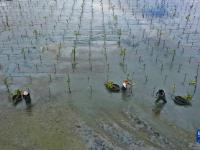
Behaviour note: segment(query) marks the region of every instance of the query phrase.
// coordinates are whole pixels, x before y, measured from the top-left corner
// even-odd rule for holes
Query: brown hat
[[[129,83],[129,81],[127,80],[125,80],[122,82]]]

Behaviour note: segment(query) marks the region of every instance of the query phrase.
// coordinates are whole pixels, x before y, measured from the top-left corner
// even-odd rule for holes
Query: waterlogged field
[[[195,132],[200,127],[199,74],[200,52],[200,14],[199,10],[200,4],[199,0],[153,0],[149,1],[141,0],[22,0],[8,1],[0,0],[0,149],[11,150],[33,149],[38,150],[104,150],[147,150],[190,150],[200,149],[199,145],[195,143]],[[9,98],[9,93],[19,88],[30,91],[33,106],[27,110],[25,102],[21,102],[15,108]],[[107,80],[111,80],[120,85],[124,79],[128,79],[135,83],[132,89],[126,93],[110,93],[105,89],[104,84]],[[171,95],[183,95],[192,95],[192,106],[184,107],[176,105],[171,98]],[[167,98],[167,104],[155,108],[155,94],[158,89],[165,89]]]

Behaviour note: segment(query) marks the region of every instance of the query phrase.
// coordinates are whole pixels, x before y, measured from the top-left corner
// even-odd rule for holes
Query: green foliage
[[[172,87],[172,92],[175,93],[176,89],[176,84],[173,84]]]
[[[39,34],[40,33],[36,30],[33,30],[33,35],[35,36],[36,40],[37,38]]]
[[[33,30],[33,34],[36,35],[38,34],[38,31],[37,30]]]
[[[120,54],[122,61],[121,59],[120,65],[123,66],[124,66],[125,59],[126,53],[126,49],[125,48],[121,48],[120,50]]]
[[[197,81],[195,80],[191,80],[190,82],[189,80],[189,85],[194,85],[194,87],[197,83]]]
[[[113,88],[113,84],[115,84],[111,81],[109,81],[105,83],[105,85],[108,89],[112,89]]]
[[[42,17],[46,20],[47,18],[47,16]]]
[[[126,49],[125,48],[121,48],[120,52],[120,56],[125,57],[126,53]]]
[[[189,21],[190,19],[190,15],[189,13],[186,17],[186,20]]]
[[[115,16],[114,14],[113,19],[116,23],[118,19],[117,15],[116,14]]]
[[[11,93],[11,96],[18,95],[19,95],[23,92],[21,91],[23,90],[17,89],[15,91]]]
[[[74,35],[76,36],[80,35],[80,32],[78,31],[74,31]]]
[[[72,51],[73,61],[74,65],[76,62],[76,47],[73,47]]]
[[[60,41],[58,48],[60,50],[62,47],[62,45]]]
[[[11,78],[10,80],[9,77],[6,77],[4,80],[4,85],[9,86],[12,82]]]
[[[187,94],[186,96],[183,96],[183,98],[189,101],[191,101],[193,97],[192,96],[191,94]]]
[[[4,84],[7,85],[9,85],[8,78],[5,78],[4,80]]]
[[[21,51],[22,55],[23,54],[26,52],[26,48],[22,48]]]
[[[117,33],[120,37],[122,33],[120,28],[119,30],[118,28]]]
[[[169,52],[169,54],[176,54],[176,49],[170,49]]]

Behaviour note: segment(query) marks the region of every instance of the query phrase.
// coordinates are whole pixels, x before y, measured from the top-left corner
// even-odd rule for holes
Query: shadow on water
[[[122,91],[121,96],[123,101],[129,101],[131,99],[132,93],[130,89],[126,90],[128,91]]]
[[[167,16],[168,13],[165,5],[163,4],[155,6],[154,6],[150,8],[146,8],[148,9],[144,8],[143,11],[143,13],[147,15],[148,16],[157,17],[161,18],[162,17]]]
[[[155,103],[155,104],[152,110],[157,117],[158,114],[159,116],[164,107],[166,103],[162,103],[164,102],[160,103]]]
[[[28,105],[25,110],[28,116],[32,116],[32,109],[33,105]]]

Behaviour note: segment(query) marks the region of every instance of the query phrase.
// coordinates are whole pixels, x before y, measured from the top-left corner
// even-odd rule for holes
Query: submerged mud
[[[29,149],[44,150],[64,150],[68,149],[81,150],[89,149],[94,150],[168,150],[199,150],[199,144],[195,143],[195,132],[200,126],[199,113],[200,115],[199,72],[200,53],[199,36],[200,31],[199,24],[200,13],[198,9],[200,5],[199,1],[181,0],[154,0],[150,1],[134,0],[53,0],[27,0],[7,1],[1,0],[0,5],[0,108],[0,149],[13,150]],[[30,91],[32,102],[32,107],[28,108],[23,100],[14,107],[9,95],[16,89],[26,90]],[[134,83],[131,89],[125,92],[113,93],[105,89],[104,84],[108,79],[121,86],[124,79],[128,79]],[[172,95],[192,96],[191,107],[182,107],[177,105],[171,100]],[[154,105],[155,95],[158,89],[165,89],[167,102],[163,105]]]

